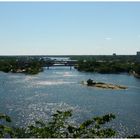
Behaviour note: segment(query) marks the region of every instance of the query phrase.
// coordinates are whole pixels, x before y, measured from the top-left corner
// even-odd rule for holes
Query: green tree
[[[14,133],[12,128],[6,125],[2,124],[1,123],[2,122],[8,123],[12,121],[11,120],[9,116],[5,115],[0,113],[0,133],[0,138],[11,137],[12,137]]]
[[[29,127],[25,130],[26,132],[26,133],[25,137],[34,138],[109,138],[113,136],[115,136],[116,132],[113,130],[109,128],[104,128],[101,126],[108,122],[115,118],[116,117],[112,114],[105,115],[101,117],[94,117],[84,122],[78,126],[75,126],[69,123],[68,119],[72,116],[72,111],[67,111],[61,112],[63,111],[58,111],[54,114],[53,114],[52,118],[49,122],[45,123],[42,121],[38,121],[33,125],[27,126]]]
[[[140,74],[140,64],[139,63],[135,63],[134,67],[134,71],[138,74]]]
[[[89,86],[93,85],[93,80],[89,79],[87,81],[87,85]]]
[[[113,130],[109,128],[104,128],[101,126],[108,122],[115,118],[116,117],[112,114],[105,115],[101,117],[94,117],[84,122],[78,126],[73,125],[68,121],[69,119],[72,115],[72,111],[71,110],[69,111],[58,111],[54,114],[52,115],[52,119],[46,123],[42,121],[37,121],[36,120],[35,125],[31,125],[25,128],[20,128],[8,127],[10,126],[0,124],[0,138],[8,138],[6,137],[13,138],[109,138],[113,136],[115,136],[116,132]],[[0,120],[4,120],[7,122],[11,122],[11,121],[10,117],[1,114],[0,116]]]

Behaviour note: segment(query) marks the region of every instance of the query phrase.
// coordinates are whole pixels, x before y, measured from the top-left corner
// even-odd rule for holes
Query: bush
[[[93,85],[93,80],[89,79],[87,81],[87,85],[89,86]]]
[[[5,125],[0,124],[0,138],[7,138],[5,137],[14,138],[110,138],[114,136],[115,136],[116,132],[110,128],[104,128],[101,126],[108,122],[109,122],[116,117],[112,114],[105,115],[101,117],[94,117],[82,123],[78,126],[71,125],[68,120],[72,115],[72,111],[67,111],[61,112],[63,111],[57,111],[56,113],[52,115],[52,119],[49,122],[45,123],[42,121],[36,121],[35,125],[31,125],[25,128],[17,128],[9,127]],[[10,122],[10,117],[1,114],[0,119],[4,119],[9,122]]]

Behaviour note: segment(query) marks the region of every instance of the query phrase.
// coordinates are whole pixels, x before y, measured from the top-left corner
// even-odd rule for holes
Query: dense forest
[[[43,71],[43,67],[52,65],[52,62],[48,61],[44,61],[44,60],[37,57],[29,57],[31,56],[25,57],[20,56],[18,57],[14,57],[10,56],[12,57],[0,57],[0,71],[6,72],[6,73],[10,72],[14,73],[18,73],[33,74],[37,74],[42,71]]]
[[[71,56],[70,59],[75,60],[77,60],[77,65],[76,63],[75,67],[78,71],[93,72],[103,73],[107,74],[112,73],[120,73],[124,72],[132,74],[134,74],[134,76],[139,77],[140,73],[140,57],[138,56]],[[44,60],[43,57],[31,56],[18,56],[12,57],[0,57],[0,71],[7,72],[19,73],[32,74],[36,74],[42,71],[43,71],[43,67],[50,66],[54,65],[53,64],[53,60],[50,59]]]
[[[77,60],[77,65],[76,63],[75,68],[79,71],[92,72],[96,72],[105,74],[116,73],[120,73],[125,72],[131,74],[132,74],[137,77],[139,77],[140,73],[140,57],[138,56],[71,56],[70,59],[75,60]],[[32,74],[36,74],[42,71],[43,71],[43,67],[52,66],[54,62],[50,59],[44,60],[41,56],[39,57],[35,56],[31,57],[31,56],[26,57],[19,56],[15,57],[0,57],[0,71],[7,72],[19,73]]]
[[[132,74],[135,73],[139,75],[140,73],[140,57],[138,56],[78,56],[76,57],[72,57],[72,59],[77,59],[78,61],[77,66],[75,66],[76,69],[80,71],[91,72],[95,72],[107,74],[112,73],[120,73],[124,72]]]

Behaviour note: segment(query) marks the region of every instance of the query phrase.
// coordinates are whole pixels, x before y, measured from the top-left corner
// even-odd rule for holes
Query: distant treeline
[[[73,56],[70,56],[71,59],[76,60],[88,60],[103,61],[115,61],[130,62],[140,62],[140,56],[134,55],[114,55],[116,56],[110,55],[82,55],[84,56],[80,55],[79,56],[77,55]]]
[[[140,73],[140,56],[132,55],[119,55],[115,56],[109,55],[111,56],[106,55],[88,56],[82,55],[84,56],[67,56],[71,58],[70,59],[74,60],[78,60],[77,64],[75,66],[76,69],[80,71],[92,72],[105,73],[118,73],[125,72],[133,74],[137,77],[139,77]],[[44,67],[53,65],[53,61],[50,59],[44,59],[44,56],[1,56],[0,59],[0,71],[6,72],[10,72],[32,74],[36,74],[42,71]]]
[[[140,74],[140,57],[138,56],[75,56],[70,59],[73,59],[78,60],[77,66],[75,68],[79,70],[80,71],[92,72],[105,73],[119,73],[123,72],[132,73]]]
[[[0,71],[6,72],[9,73],[7,72],[18,73],[32,74],[36,74],[42,71],[43,71],[43,67],[47,65],[48,64],[50,65],[51,63],[49,64],[49,62],[46,62],[41,59],[34,57],[12,57],[8,56],[10,57],[0,57]]]

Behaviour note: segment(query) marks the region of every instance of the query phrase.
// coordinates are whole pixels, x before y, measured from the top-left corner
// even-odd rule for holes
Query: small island
[[[115,85],[107,83],[100,82],[96,82],[90,79],[86,80],[88,81],[83,81],[82,84],[93,87],[101,88],[105,89],[109,89],[118,90],[123,89],[127,89],[127,87],[118,85]]]

